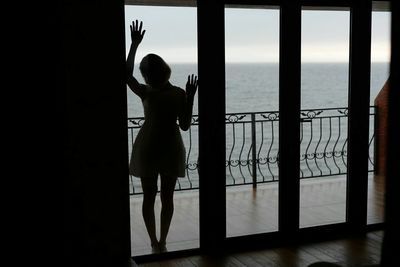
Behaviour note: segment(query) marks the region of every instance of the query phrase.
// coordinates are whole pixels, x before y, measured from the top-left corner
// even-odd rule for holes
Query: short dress
[[[129,171],[131,175],[142,178],[149,177],[153,177],[159,174],[172,177],[184,177],[186,166],[186,153],[179,127],[177,123],[178,118],[185,112],[186,98],[186,94],[184,90],[169,83],[162,89],[156,90],[142,84],[145,93],[142,99],[145,121],[138,133],[133,144],[131,157],[129,167]]]

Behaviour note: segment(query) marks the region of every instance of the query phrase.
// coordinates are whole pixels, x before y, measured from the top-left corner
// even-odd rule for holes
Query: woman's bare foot
[[[160,241],[158,244],[158,245],[160,252],[167,252],[166,243],[165,241],[163,242]]]

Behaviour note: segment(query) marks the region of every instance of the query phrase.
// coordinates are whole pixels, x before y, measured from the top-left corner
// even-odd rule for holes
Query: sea
[[[279,63],[226,63],[226,113],[273,111],[278,110],[279,96]],[[348,102],[349,63],[303,63],[301,69],[301,109],[311,109],[337,107],[346,107]],[[376,96],[389,76],[389,63],[385,62],[371,63],[371,87],[364,90],[370,90],[370,102],[372,106]],[[172,84],[184,88],[189,74],[197,74],[197,64],[187,64],[170,64],[172,72],[170,80]],[[143,108],[139,98],[128,89],[128,117],[139,117],[143,116]],[[142,83],[144,83],[137,66],[135,67],[134,76]],[[193,114],[197,114],[197,101],[195,101],[194,110]],[[202,90],[209,90],[207,87]]]
[[[279,63],[226,63],[226,113],[275,112],[279,111]],[[303,123],[301,135],[301,176],[327,176],[346,172],[347,118],[335,118],[327,120],[313,121],[313,125]],[[348,105],[349,63],[333,63],[301,63],[301,110],[330,108],[336,111],[342,112]],[[227,162],[226,166],[227,184],[250,183],[253,169],[249,163],[252,154],[251,135],[251,124],[227,125],[226,148]],[[278,179],[276,159],[278,155],[278,135],[279,121],[269,121],[255,126],[257,138],[256,145],[258,165],[257,180],[261,181]],[[197,161],[198,155],[197,136],[197,127],[193,126],[189,132],[181,132],[188,155],[187,159],[188,169],[186,177],[179,180],[177,187],[185,189],[198,186]],[[371,64],[370,88],[363,88],[370,92],[370,105],[374,106],[374,100],[385,83],[389,76],[389,62],[375,62]],[[169,64],[172,71],[170,81],[174,85],[184,88],[189,74],[197,74],[197,64]],[[127,92],[128,106],[128,118],[134,118],[143,117],[143,109],[141,101],[129,88]],[[131,193],[141,192],[139,180],[131,178]],[[129,154],[138,128],[130,129],[129,136]],[[140,82],[144,83],[137,66],[133,74]],[[198,115],[197,96],[193,110],[194,115]],[[213,90],[213,88],[200,88],[198,90]],[[373,143],[369,152],[373,155]],[[370,128],[373,133],[373,119]],[[318,158],[318,154],[325,157]],[[372,142],[373,134],[370,134]]]

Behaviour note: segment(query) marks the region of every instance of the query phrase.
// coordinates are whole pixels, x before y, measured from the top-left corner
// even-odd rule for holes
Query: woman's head
[[[171,70],[167,63],[159,56],[155,54],[147,54],[142,60],[139,67],[141,73],[147,84],[151,86],[156,87],[161,86],[167,83],[169,79],[171,74]]]

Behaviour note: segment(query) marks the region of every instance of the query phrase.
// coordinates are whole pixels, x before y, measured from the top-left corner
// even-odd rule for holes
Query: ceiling
[[[125,0],[125,5],[136,5],[159,6],[171,6],[192,7],[196,7],[196,0]],[[242,7],[265,8],[274,9],[278,8],[277,3],[279,3],[279,0],[266,0],[263,2],[271,3],[270,5],[227,5],[230,7]],[[390,11],[390,1],[384,1],[373,1],[373,11]],[[324,7],[308,6],[313,2],[318,2],[314,0],[304,0],[303,3],[308,3],[305,9],[309,9],[316,10],[314,9],[323,10],[342,10],[346,8],[341,7]],[[232,3],[238,2],[244,2],[246,1],[230,0],[225,1]],[[347,1],[340,0],[336,1],[342,5]],[[332,3],[336,2],[333,0],[327,0],[326,2]],[[262,2],[264,1],[250,1],[249,2]]]

